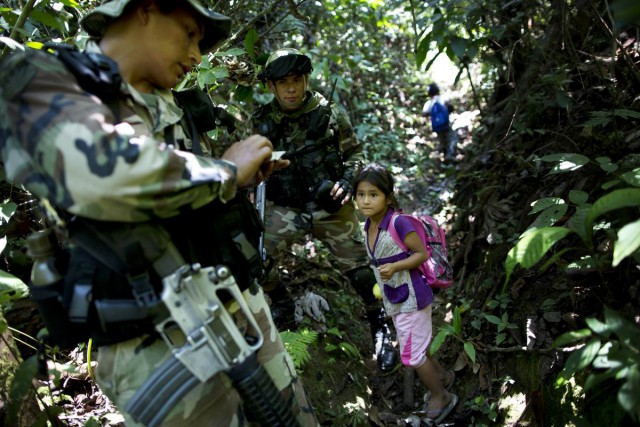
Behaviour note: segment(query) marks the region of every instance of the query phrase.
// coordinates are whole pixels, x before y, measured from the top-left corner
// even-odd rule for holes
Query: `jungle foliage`
[[[634,0],[477,1],[467,0],[272,0],[267,2],[216,0],[217,10],[233,18],[233,35],[219,50],[207,56],[181,86],[200,85],[238,121],[238,131],[230,135],[220,128],[213,136],[226,143],[250,134],[246,121],[255,105],[271,98],[256,77],[271,50],[284,46],[298,47],[313,59],[312,86],[328,96],[335,81],[334,101],[345,107],[364,146],[366,159],[394,167],[399,181],[421,193],[412,199],[431,198],[447,223],[451,255],[456,272],[456,284],[444,296],[452,317],[436,336],[439,356],[457,366],[462,406],[455,418],[462,425],[640,425],[640,153],[640,5]],[[0,47],[2,53],[51,40],[83,46],[87,36],[78,30],[78,18],[98,1],[68,0],[53,1],[3,0],[0,4]],[[426,84],[437,75],[437,56],[447,56],[457,70],[451,89],[457,91],[457,108],[478,113],[470,142],[460,147],[456,168],[443,168],[429,152],[433,146],[426,123],[420,116]],[[4,180],[1,184],[0,224],[3,271],[0,281],[0,314],[10,312],[24,298],[30,262],[23,249],[25,236],[41,226],[32,196]],[[303,373],[310,356],[308,349],[325,336],[331,350],[342,349],[344,361],[356,371],[358,350],[336,329],[318,336],[302,329],[289,337]],[[349,420],[348,425],[385,424],[371,412],[373,398],[358,407],[337,406],[318,412],[324,421]],[[442,176],[454,183],[451,198],[419,185]],[[526,406],[515,417],[505,404],[506,396],[524,395]],[[26,370],[14,364],[0,376],[8,384]],[[0,333],[8,344],[12,325],[0,319]],[[13,381],[12,393],[26,393],[24,382]],[[356,375],[351,379],[365,390],[364,380]],[[339,310],[345,310],[352,301],[347,298]]]

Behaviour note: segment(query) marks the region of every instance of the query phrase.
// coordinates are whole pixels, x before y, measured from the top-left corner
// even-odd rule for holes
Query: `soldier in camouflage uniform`
[[[310,59],[295,49],[280,49],[270,55],[260,76],[274,95],[272,102],[257,108],[252,118],[254,129],[271,140],[275,150],[286,151],[284,157],[291,161],[290,167],[274,172],[267,182],[266,189],[267,194],[265,247],[270,255],[277,259],[280,253],[310,234],[324,243],[336,257],[340,269],[349,279],[351,284],[365,302],[379,367],[383,370],[391,370],[397,362],[397,355],[391,343],[391,335],[379,303],[372,293],[375,277],[369,266],[363,243],[363,236],[353,203],[351,181],[362,159],[362,148],[345,113],[338,105],[330,103],[319,92],[308,90],[309,78],[312,67]],[[288,291],[273,271],[265,288],[272,300],[273,317],[287,316],[291,309],[291,301]]]
[[[54,54],[29,49],[11,55],[0,67],[0,155],[7,179],[22,185],[66,218],[82,218],[104,224],[125,223],[131,226],[164,219],[178,219],[216,201],[224,203],[234,198],[238,188],[254,185],[287,162],[271,162],[272,145],[266,138],[256,135],[232,145],[219,160],[190,153],[192,141],[183,111],[175,102],[170,90],[201,60],[201,55],[211,50],[230,33],[230,19],[205,8],[196,0],[108,0],[84,17],[80,24],[93,38],[87,43],[85,56],[98,64],[97,77],[112,83],[117,75],[123,80],[98,97],[82,86],[81,78],[72,72]],[[102,333],[99,340],[96,380],[103,391],[122,411],[130,398],[156,368],[171,355],[170,348],[141,322],[127,322],[126,341]],[[259,359],[303,426],[318,425],[314,412],[275,327],[263,293],[255,281],[243,294],[264,335],[264,343],[258,353]],[[226,375],[217,374],[207,382],[195,386],[171,411],[162,425],[181,427],[254,425],[247,420],[238,395]],[[118,276],[100,264],[94,267],[93,296],[111,292],[120,285],[110,278]],[[87,268],[85,261],[101,263],[81,252],[72,252],[68,276]],[[109,76],[103,67],[112,61],[118,66],[119,74]],[[140,426],[128,413],[123,413],[128,427]],[[199,224],[186,224],[196,234],[200,231]],[[202,138],[203,152],[211,151]]]

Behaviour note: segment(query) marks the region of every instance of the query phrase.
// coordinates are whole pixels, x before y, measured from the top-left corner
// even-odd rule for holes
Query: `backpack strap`
[[[406,252],[408,251],[408,247],[400,237],[395,227],[395,220],[403,213],[397,211],[393,213],[387,230],[396,244],[404,251]]]
[[[402,215],[409,219],[415,225],[415,231],[424,245],[430,258],[431,256],[431,249],[429,246],[424,228],[422,220],[413,216],[414,215],[405,214],[399,210],[393,213],[387,230],[396,244],[405,252],[409,251],[408,247],[400,237],[395,226],[395,222],[398,217]],[[428,259],[427,262],[421,264],[418,268],[428,279],[433,275],[429,273],[429,269],[427,265]]]

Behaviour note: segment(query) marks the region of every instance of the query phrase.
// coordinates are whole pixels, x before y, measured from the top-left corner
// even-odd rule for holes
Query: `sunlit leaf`
[[[605,318],[607,326],[619,337],[620,341],[630,344],[635,343],[640,343],[640,330],[638,327],[615,311],[610,308],[605,306]]]
[[[556,162],[549,174],[554,174],[572,171],[576,170],[590,162],[589,158],[583,155],[575,153],[558,153],[554,154],[541,157],[540,160],[547,162]]]
[[[26,284],[18,278],[4,271],[0,270],[0,303],[2,302],[24,298],[29,295],[29,290]]]
[[[637,168],[633,170],[625,173],[621,175],[621,177],[624,181],[633,186],[640,187],[640,168]]]
[[[508,283],[511,274],[516,265],[519,264],[524,268],[529,268],[536,264],[556,242],[565,237],[572,230],[562,227],[547,227],[535,230],[525,235],[509,252],[505,261],[505,267],[506,275],[505,284]]]
[[[617,238],[614,247],[612,266],[615,267],[625,258],[637,251],[640,246],[640,220],[635,221],[635,222],[627,224],[618,231]]]
[[[541,212],[539,216],[535,219],[531,226],[537,228],[554,226],[552,225],[556,224],[565,215],[568,210],[569,206],[566,204],[558,204],[548,208]]]
[[[593,227],[593,223],[597,217],[605,213],[622,208],[627,207],[640,206],[640,189],[630,188],[616,190],[598,199],[593,205],[586,219],[586,231],[590,234]]]
[[[563,204],[566,202],[562,198],[552,197],[547,198],[543,198],[535,201],[531,204],[532,208],[528,215],[531,215],[544,210],[550,207],[556,205]]]
[[[627,376],[627,380],[621,387],[618,392],[618,401],[623,408],[634,417],[637,422],[640,418],[640,372],[637,365],[635,365],[630,367],[629,373]]]
[[[17,208],[17,204],[11,201],[8,201],[1,204],[0,205],[0,222],[8,222],[11,217],[15,212]]]

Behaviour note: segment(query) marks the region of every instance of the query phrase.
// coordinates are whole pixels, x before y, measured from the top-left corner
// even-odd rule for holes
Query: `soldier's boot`
[[[373,287],[376,282],[375,276],[371,268],[363,266],[349,271],[346,274],[349,279],[351,284],[364,301],[367,308],[366,316],[370,325],[374,355],[380,369],[385,372],[393,369],[398,362],[398,354],[392,343],[393,339],[391,332],[386,319],[386,314],[380,303],[373,294]]]
[[[393,338],[391,330],[387,323],[384,309],[380,307],[375,309],[367,310],[366,315],[370,325],[374,350],[379,369],[384,372],[390,371],[398,364],[398,353],[396,349],[393,345]]]

